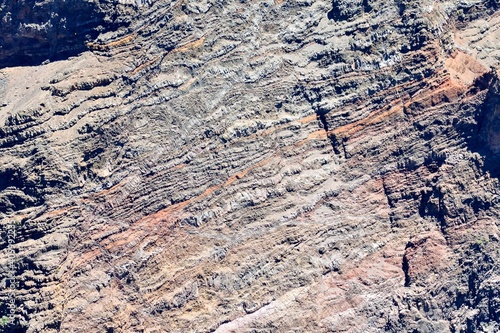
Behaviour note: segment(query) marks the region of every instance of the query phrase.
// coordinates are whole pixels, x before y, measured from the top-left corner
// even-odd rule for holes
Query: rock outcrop
[[[38,65],[42,63],[74,56],[86,50],[86,43],[95,39],[101,33],[127,27],[132,21],[131,16],[136,15],[137,4],[133,2],[122,1],[117,3],[106,1],[72,0],[48,0],[44,1],[28,0],[13,1],[9,0],[3,2],[0,8],[0,67],[15,66]]]
[[[0,71],[0,209],[2,213],[0,318],[5,332],[491,332],[500,330],[499,159],[499,92],[500,18],[497,1],[320,1],[296,0],[228,1],[86,2],[36,3],[7,1],[1,12],[19,23],[2,26],[0,58],[7,67]],[[60,33],[42,29],[60,25],[64,16],[71,22]],[[35,66],[10,67],[36,64],[46,59],[60,59]]]

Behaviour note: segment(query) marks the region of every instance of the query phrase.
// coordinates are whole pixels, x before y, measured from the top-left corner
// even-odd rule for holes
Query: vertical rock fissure
[[[408,259],[405,254],[405,256],[403,256],[402,264],[402,268],[404,275],[404,287],[409,287],[411,282],[410,280],[409,271],[409,263]],[[408,249],[408,244],[407,247]]]
[[[317,116],[321,123],[324,130],[325,130],[326,134],[326,135],[335,154],[337,155],[341,154],[341,152],[338,147],[340,143],[339,143],[337,138],[334,134],[330,134],[329,131],[329,127],[328,122],[326,118],[326,114],[316,112]],[[346,150],[343,147],[344,151]]]

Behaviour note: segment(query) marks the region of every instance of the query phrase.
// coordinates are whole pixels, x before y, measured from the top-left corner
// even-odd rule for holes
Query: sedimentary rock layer
[[[64,2],[73,14],[82,6],[91,12],[91,22],[72,15],[71,26],[90,35],[82,39],[63,33],[19,34],[18,25],[2,26],[0,58],[6,66],[33,64],[51,57],[73,57],[36,66],[7,67],[0,71],[0,208],[2,215],[0,316],[10,312],[9,298],[15,300],[13,321],[3,329],[7,332],[491,332],[500,330],[499,247],[499,96],[500,18],[497,1],[310,1],[306,0],[242,1],[159,1],[152,3]],[[6,1],[12,17],[25,22],[51,22],[56,2],[39,4],[48,11],[34,12],[30,3]],[[17,230],[14,238],[7,235],[9,227]]]

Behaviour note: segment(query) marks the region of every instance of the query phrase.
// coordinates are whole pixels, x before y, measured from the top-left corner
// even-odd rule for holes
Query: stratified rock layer
[[[105,17],[115,14],[116,25],[103,25],[104,32],[85,43],[86,51],[72,58],[35,67],[4,68],[0,80],[0,205],[3,229],[17,228],[14,244],[2,233],[0,316],[7,313],[8,296],[16,296],[15,322],[5,327],[6,332],[494,332],[500,330],[499,217],[499,99],[500,19],[497,2],[334,1],[281,0],[269,1],[163,1],[151,3],[92,4]],[[12,44],[10,55],[37,54],[6,34],[1,45]],[[13,273],[4,255],[13,249],[17,265]],[[18,286],[11,290],[9,276],[15,275]],[[59,38],[47,36],[46,43],[53,45]],[[73,26],[88,26],[77,19]]]

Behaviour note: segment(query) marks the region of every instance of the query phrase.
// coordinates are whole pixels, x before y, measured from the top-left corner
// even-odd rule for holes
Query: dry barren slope
[[[56,35],[20,34],[11,43],[25,43],[15,50],[35,66],[7,67],[0,71],[0,208],[2,220],[0,316],[9,312],[9,297],[16,299],[14,321],[3,328],[5,332],[497,332],[500,328],[499,216],[500,90],[500,18],[497,1],[310,1],[306,0],[224,1],[163,0],[155,2],[96,3],[90,7],[96,14],[84,40],[65,37],[55,44]],[[87,51],[63,60],[39,63],[43,58],[58,59],[83,46]],[[39,57],[33,57],[26,41],[41,40]],[[14,269],[8,263],[12,249],[17,263]],[[12,226],[17,231],[14,239],[6,233]],[[32,19],[24,10],[25,23]],[[50,52],[42,48],[56,44]]]

